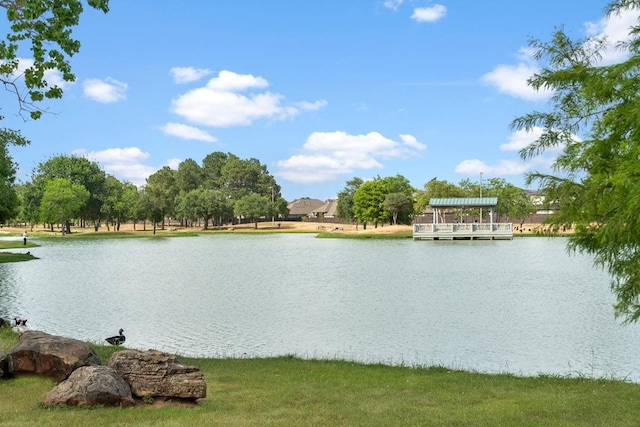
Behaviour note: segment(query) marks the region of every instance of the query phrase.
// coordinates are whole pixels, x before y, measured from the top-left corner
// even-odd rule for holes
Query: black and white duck
[[[121,345],[125,342],[126,338],[123,334],[124,330],[120,328],[119,333],[119,335],[114,336],[106,338],[105,340],[109,343],[113,345]]]
[[[15,324],[15,326],[18,332],[21,334],[26,331],[28,330],[27,325],[27,319],[18,318],[14,318]]]

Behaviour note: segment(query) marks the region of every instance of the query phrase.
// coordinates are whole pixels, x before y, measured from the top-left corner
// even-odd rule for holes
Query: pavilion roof
[[[480,207],[493,207],[497,206],[498,197],[467,197],[465,198],[431,198],[428,204],[432,207],[444,208],[448,207],[457,208]]]

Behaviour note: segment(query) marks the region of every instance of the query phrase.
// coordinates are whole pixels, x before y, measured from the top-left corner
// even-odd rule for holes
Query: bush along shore
[[[49,378],[31,375],[20,375],[0,380],[0,410],[3,426],[115,426],[119,425],[152,426],[158,425],[179,426],[218,425],[223,426],[306,426],[310,425],[391,426],[407,425],[436,426],[463,425],[520,426],[636,426],[640,417],[640,385],[614,379],[595,379],[586,377],[566,378],[556,376],[520,377],[508,374],[492,375],[454,370],[443,367],[394,367],[377,364],[369,365],[337,360],[306,360],[291,356],[272,358],[181,358],[184,362],[197,367],[203,372],[207,386],[206,398],[200,399],[196,405],[186,405],[181,402],[145,400],[134,407],[119,407],[71,408],[62,406],[46,407],[41,403],[44,395],[56,384]],[[7,351],[17,344],[19,335],[8,328],[1,328],[0,333],[0,351]],[[112,354],[122,348],[89,343],[102,360],[108,360]]]

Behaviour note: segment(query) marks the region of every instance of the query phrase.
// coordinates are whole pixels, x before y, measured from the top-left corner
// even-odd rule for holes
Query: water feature
[[[509,372],[519,375],[549,374],[625,378],[640,383],[639,327],[622,325],[614,318],[607,274],[592,267],[588,257],[566,255],[564,238],[518,238],[511,241],[433,242],[320,239],[308,234],[271,234],[267,235],[210,235],[191,238],[34,241],[43,245],[30,251],[41,259],[22,263],[0,264],[0,315],[28,317],[30,327],[51,333],[98,342],[124,328],[127,348],[152,348],[192,356],[264,357],[289,354],[311,358],[333,358],[398,365],[441,365],[484,372]]]

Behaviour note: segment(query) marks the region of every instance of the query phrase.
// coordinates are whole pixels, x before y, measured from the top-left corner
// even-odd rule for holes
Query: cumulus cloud
[[[341,131],[335,132],[314,132],[307,139],[302,148],[301,153],[290,157],[277,163],[278,171],[276,175],[288,181],[299,183],[322,183],[332,181],[342,175],[351,173],[356,170],[383,169],[382,159],[410,158],[427,149],[425,145],[419,142],[411,135],[404,134],[400,136],[400,141],[395,141],[385,137],[377,132],[371,132],[367,134],[351,135]]]
[[[622,9],[619,14],[607,16],[596,22],[587,22],[585,25],[586,32],[589,37],[593,37],[600,40],[606,40],[608,46],[606,50],[602,53],[601,64],[612,64],[620,62],[624,60],[628,57],[628,50],[619,47],[619,44],[629,41],[631,37],[630,31],[633,26],[638,24],[638,19],[640,16],[640,10],[636,9]]]
[[[426,22],[435,22],[441,19],[446,15],[447,9],[444,5],[436,4],[429,7],[415,8],[411,17],[414,20],[419,23]]]
[[[540,67],[533,59],[531,49],[526,48],[522,48],[519,53],[520,62],[516,65],[499,65],[492,71],[483,76],[482,80],[486,83],[493,86],[500,92],[519,98],[532,101],[548,100],[552,95],[551,91],[543,89],[537,91],[528,85],[527,80],[540,71]]]
[[[177,170],[179,166],[182,161],[182,159],[176,158],[171,158],[166,161],[165,165],[174,170]]]
[[[564,146],[562,145],[547,150],[537,157],[524,161],[520,159],[507,159],[499,160],[492,165],[478,159],[470,159],[464,160],[456,166],[455,172],[464,175],[478,175],[482,172],[488,176],[505,176],[520,175],[541,168],[550,170],[557,157],[558,153],[562,151]],[[518,152],[537,140],[543,134],[543,128],[536,126],[531,131],[523,130],[517,130],[510,135],[507,142],[499,146],[501,151],[514,152]],[[576,135],[572,135],[572,139],[577,142],[582,140]]]
[[[304,102],[288,105],[283,105],[284,96],[262,90],[268,86],[268,81],[262,77],[258,77],[248,74],[239,74],[229,71],[223,70],[203,87],[194,89],[174,99],[171,107],[173,112],[187,121],[194,124],[215,127],[246,126],[260,119],[284,119],[296,116],[303,110],[315,110],[327,105],[326,101]]]
[[[479,175],[481,172],[487,176],[506,176],[521,175],[531,170],[533,166],[531,162],[524,162],[517,160],[513,160],[509,159],[505,160],[499,160],[495,165],[490,165],[478,159],[470,159],[468,160],[464,160],[456,166],[455,171],[456,173],[464,175]]]
[[[217,142],[216,138],[205,131],[195,127],[182,124],[169,122],[159,128],[165,135],[172,136],[187,140],[195,140],[213,143]]]
[[[590,39],[584,48],[592,50],[596,48],[598,39],[606,41],[606,50],[600,50],[601,57],[599,64],[606,65],[615,63],[625,60],[628,56],[628,50],[620,46],[631,39],[630,31],[632,27],[637,24],[640,17],[640,9],[624,9],[618,14],[607,16],[596,22],[589,22],[585,23],[586,34]],[[522,48],[519,53],[519,62],[515,65],[499,65],[493,70],[482,77],[483,81],[493,86],[502,93],[526,100],[533,101],[547,100],[552,95],[552,91],[544,90],[536,91],[527,84],[527,80],[540,70],[540,66],[532,59],[532,51],[527,48]]]
[[[534,142],[542,135],[543,131],[541,127],[535,126],[531,131],[523,130],[518,130],[511,134],[509,138],[507,143],[501,144],[499,148],[502,151],[519,151]]]
[[[193,82],[199,80],[204,77],[213,73],[213,70],[200,68],[188,67],[174,67],[169,70],[176,84],[181,84]]]
[[[141,150],[136,147],[126,147],[124,148],[114,148],[98,151],[88,151],[84,149],[75,150],[72,154],[85,157],[90,160],[99,163],[105,171],[122,181],[127,181],[139,186],[144,185],[147,177],[154,173],[157,169],[142,163],[149,159],[150,154]]]
[[[128,88],[127,84],[114,79],[108,76],[105,80],[95,79],[86,79],[83,83],[83,88],[85,96],[95,101],[102,103],[114,103],[126,99],[125,91],[126,92]]]

